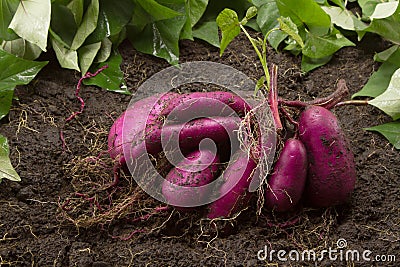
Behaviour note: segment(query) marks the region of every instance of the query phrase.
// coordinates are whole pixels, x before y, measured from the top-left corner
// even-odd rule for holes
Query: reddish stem
[[[79,101],[81,105],[79,111],[74,112],[71,116],[66,119],[66,122],[68,122],[73,119],[78,115],[82,113],[84,108],[85,104],[84,100],[79,95],[83,80],[89,78],[95,77],[96,76],[105,69],[108,68],[108,65],[104,65],[106,66],[103,66],[94,73],[87,72],[85,75],[80,78],[76,87],[75,95]]]
[[[284,107],[280,106],[279,109],[286,119],[293,125],[294,125],[295,129],[295,133],[294,138],[298,139],[298,133],[299,123],[292,118],[292,117]]]
[[[272,69],[270,75],[270,88],[268,94],[268,100],[272,114],[274,119],[275,125],[277,131],[281,131],[283,127],[280,118],[278,110],[278,106],[279,100],[278,102],[277,81],[277,70],[278,70],[277,66],[273,64]]]
[[[279,109],[283,115],[284,115],[287,120],[297,128],[298,128],[298,122],[294,120],[285,108],[281,106],[280,108],[279,106]]]
[[[70,203],[70,199],[67,199],[61,206],[60,204],[61,209],[65,211],[71,211],[72,209],[72,207],[67,207]],[[59,201],[60,203],[60,198]]]
[[[317,98],[311,101],[305,101],[307,102],[299,101],[290,101],[282,99],[278,100],[280,105],[284,105],[286,106],[300,108],[304,108],[310,105],[322,106],[323,107],[327,109],[331,109],[334,107],[344,99],[349,93],[346,83],[344,79],[340,79],[337,84],[337,88],[333,93],[326,97],[321,98]]]
[[[62,143],[62,148],[64,152],[66,149],[66,143],[63,131],[61,129],[60,131],[60,139]]]

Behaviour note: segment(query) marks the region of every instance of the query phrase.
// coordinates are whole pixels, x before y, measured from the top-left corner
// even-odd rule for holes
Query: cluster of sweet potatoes
[[[111,157],[117,160],[119,166],[134,162],[138,158],[145,156],[156,158],[165,156],[163,140],[176,139],[180,150],[185,158],[173,165],[163,165],[165,173],[161,191],[165,202],[181,209],[187,209],[193,201],[197,203],[207,203],[200,208],[206,209],[208,218],[229,217],[247,206],[251,194],[248,189],[254,175],[261,175],[255,171],[259,164],[265,164],[254,151],[243,149],[237,139],[237,132],[244,118],[253,108],[244,100],[232,92],[200,92],[180,94],[170,92],[145,98],[134,103],[116,120],[110,131],[108,142]],[[340,204],[346,201],[354,189],[356,177],[353,154],[334,114],[324,107],[316,105],[305,105],[301,108],[294,136],[282,141],[284,145],[277,154],[273,169],[269,174],[264,185],[265,204],[267,208],[282,212],[292,209],[301,201],[317,207],[325,207]],[[275,117],[279,117],[277,110],[278,101],[271,100],[264,108],[270,108]],[[211,139],[216,145],[216,150],[205,148],[200,145],[203,139]],[[253,148],[263,149],[260,139]],[[168,116],[172,117],[172,123],[165,123]],[[250,129],[259,129],[255,124]],[[215,201],[207,201],[211,196]]]

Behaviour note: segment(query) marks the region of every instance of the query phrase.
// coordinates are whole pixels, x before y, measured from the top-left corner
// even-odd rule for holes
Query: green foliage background
[[[83,75],[88,71],[93,71],[106,64],[110,67],[96,77],[86,80],[86,84],[96,85],[111,91],[128,94],[120,67],[122,60],[117,49],[121,42],[128,38],[136,50],[162,58],[174,65],[179,63],[179,41],[183,39],[202,39],[214,46],[221,47],[221,54],[240,30],[237,24],[243,18],[250,7],[257,11],[245,24],[253,29],[262,33],[273,48],[288,51],[295,55],[301,55],[302,59],[301,67],[304,72],[308,72],[327,63],[335,52],[345,46],[356,46],[350,39],[359,41],[367,34],[377,34],[394,45],[388,49],[376,55],[374,60],[382,62],[381,68],[373,74],[364,88],[352,97],[364,97],[375,98],[369,103],[381,109],[393,118],[396,122],[369,129],[383,133],[395,147],[399,149],[400,124],[398,120],[400,116],[400,76],[397,71],[400,67],[400,9],[398,0],[234,0],[121,0],[117,1],[99,0],[43,0],[39,1],[19,0],[0,0],[0,90],[0,119],[7,115],[12,101],[15,86],[29,83],[47,63],[36,61],[41,54],[53,49],[62,68],[77,70]],[[216,18],[226,8],[233,10],[238,19],[222,18],[219,22],[232,30],[220,40]],[[351,12],[350,8],[360,10],[360,12]],[[8,176],[0,175],[0,181]],[[2,155],[6,154],[3,148]]]

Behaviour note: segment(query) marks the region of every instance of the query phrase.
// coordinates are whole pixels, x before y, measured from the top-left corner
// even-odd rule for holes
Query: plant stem
[[[279,106],[279,108],[281,112],[285,117],[288,121],[296,127],[296,129],[298,129],[298,125],[299,125],[297,121],[296,122],[285,108],[281,106],[280,108]]]
[[[326,97],[314,99],[315,100],[303,102],[304,101],[291,101],[280,99],[278,100],[280,104],[291,107],[302,108],[304,108],[310,105],[315,105],[325,107],[323,108],[331,109],[338,105],[338,103],[342,101],[344,97],[348,95],[349,91],[347,87],[346,83],[344,79],[340,79],[337,84],[337,88],[333,93]]]
[[[334,107],[338,107],[348,105],[368,105],[368,100],[347,100],[349,101],[345,101],[337,103]]]
[[[268,93],[268,101],[273,117],[275,123],[275,127],[278,132],[283,129],[282,123],[280,119],[278,107],[279,101],[278,103],[277,83],[277,66],[273,64],[272,66],[271,73],[270,85],[270,89]]]
[[[266,80],[267,87],[269,87],[270,84],[270,76],[267,63],[266,60],[266,45],[264,41],[263,46],[263,53],[261,53],[257,46],[257,45],[254,41],[254,40],[249,34],[245,28],[242,24],[239,24],[241,29],[245,34],[248,39],[252,45],[262,65],[264,73]],[[271,88],[268,88],[268,89],[269,90]]]

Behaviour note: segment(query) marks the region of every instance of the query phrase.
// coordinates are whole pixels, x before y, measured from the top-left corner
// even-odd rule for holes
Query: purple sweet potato
[[[130,142],[124,144],[123,136],[124,124],[129,126],[129,131],[125,130],[124,135],[124,140],[138,140],[144,135],[145,123],[146,125],[147,116],[153,105],[161,95],[155,95],[140,100],[136,102],[131,106],[116,119],[109,132],[108,141],[109,155],[114,159],[118,158],[124,162],[123,151],[131,146]]]
[[[213,219],[221,217],[226,218],[231,216],[247,207],[248,202],[252,194],[248,190],[256,165],[255,161],[248,156],[248,153],[239,149],[233,156],[233,158],[227,168],[223,173],[223,183],[217,192],[221,197],[209,205],[209,212],[207,216],[209,219]]]
[[[308,159],[308,176],[305,189],[304,196],[307,201],[311,206],[318,207],[326,207],[341,204],[347,201],[354,189],[356,180],[356,175],[354,157],[346,138],[334,114],[322,107],[315,106],[311,106],[301,113],[299,121],[299,137],[306,147]]]
[[[209,110],[210,98],[214,97],[231,107],[236,112],[243,114],[250,108],[243,99],[229,92],[219,92],[180,94],[168,92],[162,95],[158,94],[138,101],[128,108],[114,123],[110,130],[108,140],[109,153],[112,158],[119,158],[123,165],[125,161],[123,155],[123,151],[129,151],[132,158],[142,156],[146,151],[150,154],[155,154],[161,152],[161,132],[163,128],[165,119],[174,108],[178,105],[177,114],[191,113],[200,114],[205,110]],[[215,121],[212,122],[205,120],[204,125],[196,124],[193,126],[198,130],[190,129],[184,129],[189,134],[181,134],[184,138],[183,143],[188,143],[191,137],[196,138],[198,133],[205,138],[211,138],[204,133],[207,129],[214,134],[221,135],[221,127],[216,127]],[[239,121],[233,117],[226,118],[228,126],[227,130],[236,130],[238,127],[230,128],[232,120]],[[186,106],[181,104],[187,101],[193,101],[193,105]],[[216,114],[221,112],[214,108]],[[180,119],[182,119],[187,115],[181,115]],[[185,109],[181,113],[179,108]],[[194,100],[201,98],[198,102]],[[146,147],[143,141],[146,141]]]
[[[236,130],[238,130],[241,120],[236,117],[213,117],[211,118],[201,118],[185,123],[184,125],[178,124],[165,125],[162,133],[165,143],[168,147],[170,140],[179,140],[179,147],[184,151],[191,151],[197,148],[202,140],[208,138],[212,140],[216,143],[227,143],[230,141],[234,144],[238,145]],[[149,151],[158,150],[161,148],[161,136],[156,137],[146,143]]]
[[[196,92],[182,95],[182,96],[177,102],[173,112],[171,114],[172,117],[177,120],[183,120],[192,119],[193,116],[200,117],[214,117],[216,116],[225,117],[237,115],[243,117],[252,108],[244,99],[237,95],[230,92],[214,91],[216,92]]]
[[[189,153],[186,158],[170,171],[167,175],[162,185],[162,192],[168,204],[170,204],[176,207],[191,207],[195,203],[206,203],[207,199],[211,192],[209,187],[203,187],[215,179],[218,171],[219,157],[209,150],[196,150],[196,151]]]
[[[265,204],[267,208],[280,212],[288,211],[297,205],[302,195],[306,180],[307,174],[307,152],[302,142],[296,139],[288,139],[285,143],[283,148],[275,165],[274,170],[268,181],[269,186],[265,192]]]

